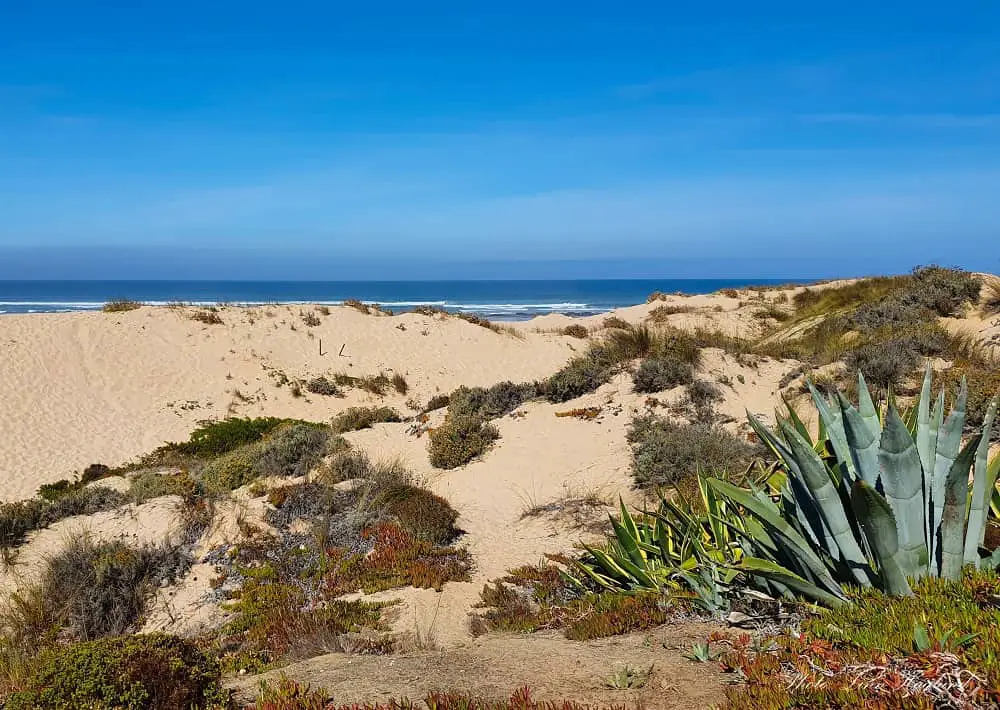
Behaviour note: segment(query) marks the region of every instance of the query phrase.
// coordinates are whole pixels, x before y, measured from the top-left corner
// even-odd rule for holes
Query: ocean
[[[379,304],[395,311],[406,311],[422,305],[437,306],[450,311],[474,313],[495,320],[520,320],[550,313],[584,316],[643,301],[654,291],[694,294],[711,293],[722,288],[783,283],[790,280],[674,279],[608,280],[370,281],[302,282],[262,281],[0,281],[0,314],[62,312],[100,310],[105,302],[115,299],[130,299],[153,305],[181,302],[196,304],[227,303],[245,305],[276,303],[311,303],[335,305],[349,298]]]

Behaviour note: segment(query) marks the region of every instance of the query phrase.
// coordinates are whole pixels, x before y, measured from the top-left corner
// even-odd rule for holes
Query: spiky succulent
[[[891,398],[881,411],[877,408],[860,373],[857,408],[840,392],[828,400],[810,386],[821,425],[815,441],[792,407],[772,432],[751,415],[750,424],[779,460],[779,471],[762,486],[739,487],[722,478],[700,477],[705,513],[663,502],[659,510],[635,522],[624,509],[613,541],[606,550],[591,549],[579,567],[600,584],[624,589],[656,587],[681,583],[695,590],[708,607],[721,608],[734,580],[773,596],[802,597],[822,604],[837,605],[847,598],[844,585],[874,587],[894,595],[911,595],[909,579],[930,575],[957,579],[964,565],[1000,567],[1000,551],[988,552],[982,546],[992,503],[995,515],[1000,498],[995,487],[1000,464],[1000,455],[988,462],[989,440],[998,402],[991,404],[981,430],[962,444],[967,393],[964,381],[951,412],[946,415],[943,391],[932,403],[931,372],[928,368],[917,405],[903,417]]]

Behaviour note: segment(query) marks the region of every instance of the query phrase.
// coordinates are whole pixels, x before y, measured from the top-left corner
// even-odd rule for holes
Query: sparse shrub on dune
[[[323,376],[318,376],[307,381],[306,388],[310,393],[326,396],[342,396],[341,390],[335,383]]]
[[[429,448],[431,465],[437,468],[452,469],[466,464],[485,453],[500,436],[499,430],[479,416],[449,414],[444,423],[429,432]]]
[[[398,412],[390,407],[351,407],[335,417],[332,423],[333,430],[337,433],[345,433],[369,428],[379,423],[398,422],[402,420]]]
[[[644,359],[633,376],[633,384],[636,392],[645,393],[651,393],[663,391],[681,385],[691,384],[694,377],[694,369],[691,364],[676,357],[664,356]]]
[[[108,313],[116,313],[132,311],[141,308],[144,304],[140,302],[127,299],[117,299],[106,302],[102,308],[102,311]]]
[[[738,438],[722,428],[704,423],[688,424],[648,415],[635,418],[628,429],[628,440],[632,447],[633,463],[633,476],[636,486],[642,488],[687,485],[696,478],[699,471],[724,471],[743,472],[760,452],[758,448]]]
[[[215,309],[199,309],[190,314],[190,319],[208,325],[215,325],[224,324],[224,321]]]
[[[313,311],[306,311],[301,314],[303,322],[307,327],[315,327],[321,325],[321,320],[317,314]]]
[[[15,548],[23,543],[29,532],[44,528],[66,518],[79,515],[89,515],[123,506],[128,502],[127,498],[113,489],[100,486],[79,488],[65,493],[53,500],[33,499],[0,504],[0,548],[5,549]]]
[[[719,294],[728,298],[739,298],[739,291],[734,288],[723,288],[718,291]]]
[[[681,305],[664,305],[657,306],[650,310],[646,318],[647,321],[660,324],[669,322],[670,316],[683,313],[689,313],[694,310],[691,306]]]
[[[631,325],[628,321],[616,316],[609,316],[603,320],[602,325],[603,329],[628,329]]]
[[[29,710],[37,708],[107,710],[161,710],[226,708],[229,704],[228,694],[221,686],[219,665],[190,641],[162,634],[149,634],[105,639],[55,647],[42,653],[34,664],[25,688],[7,698],[5,706],[8,710]]]
[[[982,301],[982,308],[985,313],[993,315],[1000,314],[1000,283],[994,282],[986,286],[986,291]]]
[[[371,314],[371,307],[367,304],[357,299],[345,299],[342,305],[352,308],[364,314]]]
[[[886,342],[866,344],[849,352],[844,361],[853,372],[862,371],[869,382],[884,391],[897,386],[918,369],[921,360],[919,351],[908,341],[897,339]]]
[[[571,324],[563,328],[561,332],[564,335],[580,339],[584,339],[589,337],[589,331],[587,327],[581,324]]]

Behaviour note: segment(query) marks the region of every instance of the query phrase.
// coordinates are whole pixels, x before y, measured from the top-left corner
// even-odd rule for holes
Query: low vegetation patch
[[[650,310],[646,318],[649,322],[661,324],[668,323],[671,316],[682,313],[689,313],[694,311],[694,307],[683,305],[659,305]]]
[[[771,709],[797,707],[846,708],[990,707],[1000,701],[1000,661],[994,652],[1000,642],[1000,581],[995,572],[967,571],[959,581],[924,576],[914,587],[914,597],[890,597],[872,590],[851,592],[851,604],[807,618],[802,624],[801,638],[785,635],[754,645],[748,637],[720,640],[722,668],[739,672],[745,681],[728,688],[726,709],[738,710],[753,708]]]
[[[230,491],[245,485],[262,476],[302,476],[318,464],[323,457],[342,445],[338,437],[334,437],[330,429],[321,425],[302,423],[286,424],[276,429],[262,441],[244,445],[208,462],[202,470],[201,481],[207,490],[215,492]]]
[[[472,618],[472,631],[477,636],[493,631],[525,633],[560,628],[567,638],[581,641],[618,635],[661,626],[683,609],[669,598],[657,593],[647,593],[630,595],[598,591],[568,583],[560,569],[571,562],[565,557],[551,557],[550,563],[518,568],[509,572],[507,576],[484,586],[478,607],[484,610]]]
[[[116,313],[132,311],[141,308],[144,304],[137,301],[126,299],[117,299],[106,302],[102,307],[102,311],[108,313]]]
[[[403,421],[397,410],[390,407],[373,407],[351,407],[338,415],[333,420],[332,425],[334,432],[340,434],[370,428],[376,424]]]
[[[458,514],[441,498],[414,485],[410,473],[397,464],[372,464],[362,454],[350,464],[351,487],[335,486],[336,475],[272,490],[266,521],[277,531],[272,535],[261,534],[242,544],[223,548],[209,554],[221,574],[215,584],[235,616],[223,632],[219,647],[226,669],[255,671],[281,661],[335,651],[382,653],[393,648],[380,617],[385,605],[338,599],[342,595],[359,591],[374,592],[405,586],[440,588],[446,581],[467,579],[471,561],[466,551],[446,546],[459,534],[454,525]]]
[[[630,323],[619,317],[615,316],[609,316],[604,319],[601,326],[606,329],[627,329],[631,327]]]
[[[82,488],[64,493],[53,500],[33,499],[0,504],[0,549],[10,550],[23,544],[28,533],[45,528],[65,518],[80,515],[88,515],[117,508],[127,504],[128,499],[120,493],[107,487],[95,486]]]
[[[190,319],[208,325],[219,325],[225,323],[215,307],[208,308],[196,310],[189,315]]]
[[[675,356],[665,354],[659,357],[644,359],[633,376],[633,383],[635,391],[641,393],[653,393],[692,383],[694,379],[694,368],[690,363]]]
[[[6,699],[5,707],[9,710],[30,710],[35,708],[111,710],[160,710],[225,708],[228,704],[228,695],[221,686],[219,665],[190,641],[162,634],[150,634],[104,639],[55,647],[41,654],[23,688]]]
[[[476,417],[484,419],[493,419],[506,415],[537,395],[536,386],[527,383],[517,384],[510,381],[504,381],[487,388],[462,386],[453,391],[449,398],[449,416],[464,417]]]

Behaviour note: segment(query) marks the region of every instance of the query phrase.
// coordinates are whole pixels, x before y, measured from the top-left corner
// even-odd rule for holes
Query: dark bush
[[[312,311],[307,311],[302,314],[302,319],[304,324],[309,327],[313,327],[321,325],[321,320],[318,315],[318,314]]]
[[[915,283],[911,296],[940,316],[956,316],[961,308],[968,303],[978,304],[982,284],[979,278],[964,270],[931,265],[915,268],[912,273]]]
[[[397,393],[401,395],[406,395],[409,390],[409,384],[403,375],[399,373],[395,373],[392,378],[392,384]]]
[[[430,431],[429,440],[430,463],[436,468],[451,469],[466,464],[484,453],[500,435],[499,430],[493,425],[485,422],[482,418],[474,416],[457,416],[450,413],[441,426]]]
[[[563,328],[561,332],[564,335],[580,339],[586,339],[589,335],[589,331],[587,327],[581,324],[572,324]]]
[[[397,411],[389,407],[350,407],[333,419],[332,424],[333,430],[337,433],[345,433],[370,428],[377,423],[400,422],[401,418]]]
[[[697,407],[710,406],[723,398],[720,388],[715,384],[707,380],[699,379],[691,382],[687,389],[688,399]]]
[[[447,545],[459,534],[454,525],[459,515],[445,499],[417,486],[403,484],[389,487],[377,498],[377,506],[396,518],[401,526],[415,538],[440,545]]]
[[[206,709],[226,706],[227,695],[220,685],[220,671],[216,662],[204,654],[193,642],[162,634],[148,634],[98,640],[57,647],[43,653],[37,661],[27,688],[10,696],[4,706],[9,710],[30,710],[36,708],[106,710],[171,710],[194,708]]]
[[[450,395],[446,394],[439,394],[431,397],[425,406],[423,412],[428,412],[443,408],[449,405],[450,401]]]
[[[109,476],[112,472],[108,466],[101,464],[91,464],[79,475],[75,481],[64,479],[48,484],[41,485],[37,491],[38,496],[46,500],[53,501],[68,493],[79,490],[90,483]]]
[[[216,310],[212,309],[204,309],[193,312],[190,316],[191,319],[208,325],[223,324],[223,320]]]
[[[601,326],[606,329],[628,329],[631,324],[620,317],[615,316],[611,316],[604,319]]]
[[[306,389],[312,393],[325,396],[341,396],[341,391],[335,383],[323,376],[319,376],[311,379],[306,384]]]
[[[694,377],[694,370],[691,364],[674,357],[657,357],[644,359],[633,376],[634,391],[641,393],[651,393],[663,391],[681,385],[690,384]]]
[[[725,430],[705,423],[685,424],[649,415],[635,418],[628,429],[628,440],[632,447],[634,480],[637,487],[675,486],[687,484],[694,479],[699,471],[710,473],[725,471],[742,472],[751,464],[758,452],[756,448]]]

